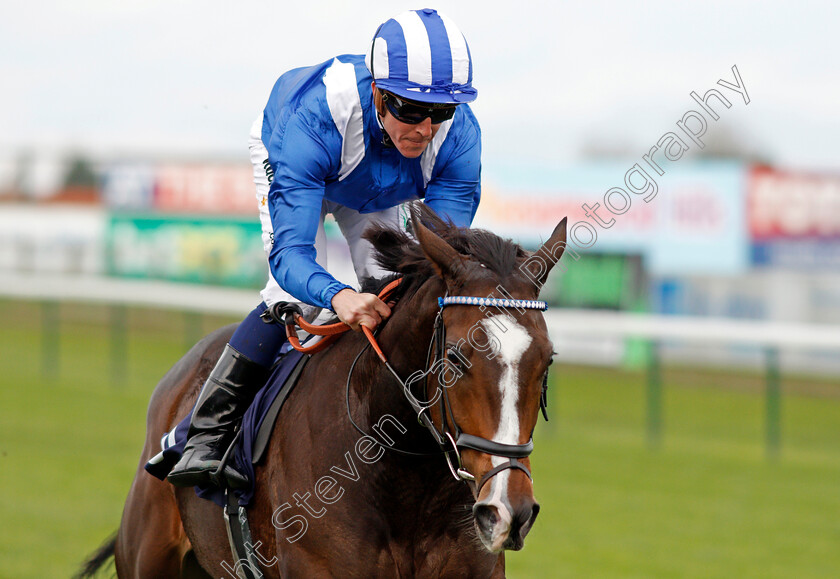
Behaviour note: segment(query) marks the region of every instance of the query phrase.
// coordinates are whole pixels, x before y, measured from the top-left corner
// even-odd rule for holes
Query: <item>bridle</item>
[[[389,446],[384,447],[391,451],[410,456],[431,456],[443,454],[451,473],[456,480],[470,482],[476,485],[476,494],[480,493],[482,487],[494,476],[507,469],[519,469],[532,479],[530,471],[519,459],[528,457],[533,450],[533,436],[524,444],[505,444],[463,432],[455,420],[448,394],[449,386],[444,386],[440,398],[441,427],[439,431],[427,411],[435,402],[425,404],[417,399],[411,391],[411,386],[418,381],[413,373],[406,382],[389,363],[370,329],[362,325],[363,331],[369,342],[357,355],[348,372],[345,397],[348,418],[353,427],[363,435],[369,436],[353,419],[350,404],[350,384],[356,364],[370,346],[402,388],[402,392],[417,416],[418,422],[428,430],[440,448],[439,452],[413,452]],[[489,308],[546,311],[547,305],[545,301],[447,295],[438,299],[438,311],[434,321],[433,335],[427,350],[426,367],[420,377],[425,379],[425,389],[428,393],[428,377],[437,362],[446,359],[446,330],[443,318],[443,308],[450,306],[475,306],[485,310]],[[296,349],[309,354],[318,352],[351,328],[343,323],[320,326],[308,324],[302,317],[300,309],[295,303],[277,302],[264,313],[266,323],[284,323],[290,343]],[[460,449],[470,449],[497,457],[509,459],[486,472],[479,480],[463,466]],[[306,347],[300,344],[294,329],[296,324],[309,333],[326,337],[312,346]],[[548,373],[544,375],[540,399],[540,407],[544,420],[548,420],[546,402]],[[380,291],[378,298],[384,301],[391,292],[401,283],[402,278],[397,278]],[[447,423],[452,425],[452,433],[447,428]]]
[[[384,364],[400,385],[405,396],[417,416],[418,422],[428,430],[440,448],[440,453],[419,453],[388,447],[392,451],[404,454],[417,455],[443,454],[451,473],[456,480],[470,482],[476,485],[476,494],[480,493],[482,487],[494,476],[507,469],[517,469],[522,471],[531,479],[530,469],[517,459],[529,457],[533,450],[533,437],[525,444],[505,444],[463,432],[455,420],[448,394],[449,387],[445,385],[439,398],[441,423],[439,431],[427,411],[435,403],[423,404],[411,393],[411,385],[418,380],[405,380],[392,368],[371,334],[369,338],[370,343],[359,354],[348,372],[347,385],[347,410],[351,423],[361,434],[366,434],[352,419],[349,403],[350,382],[356,363],[363,352],[372,345]],[[439,309],[435,318],[433,333],[427,352],[426,369],[422,374],[427,393],[430,370],[438,361],[446,358],[446,330],[442,312],[446,306],[474,306],[484,308],[502,308],[531,309],[545,311],[548,305],[543,301],[471,297],[447,295],[438,299]],[[479,480],[463,466],[460,451],[465,448],[508,459],[485,473]],[[543,416],[547,420],[546,402],[547,373],[544,378],[540,401],[540,405]],[[452,432],[447,427],[447,423],[452,426]],[[363,327],[366,334],[371,331]]]

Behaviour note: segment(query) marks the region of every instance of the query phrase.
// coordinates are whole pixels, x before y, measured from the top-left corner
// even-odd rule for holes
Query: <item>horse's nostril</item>
[[[474,516],[480,529],[487,532],[491,532],[498,519],[495,507],[479,504],[474,507]]]
[[[536,502],[532,508],[532,512],[530,520],[530,523],[532,526],[537,517],[540,511],[540,505]]]
[[[523,540],[531,528],[539,512],[540,508],[539,504],[534,503],[530,506],[524,506],[516,511],[512,526],[512,532],[517,532]]]

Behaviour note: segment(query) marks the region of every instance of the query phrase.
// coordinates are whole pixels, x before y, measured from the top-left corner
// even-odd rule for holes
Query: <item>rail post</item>
[[[661,445],[662,427],[662,384],[659,342],[652,340],[650,345],[647,370],[647,390],[646,394],[647,420],[647,441],[650,448],[657,448]]]
[[[111,376],[113,384],[121,386],[126,383],[128,342],[127,335],[127,325],[126,318],[128,314],[126,305],[116,304],[111,306],[110,311],[110,346]]]
[[[203,315],[199,312],[188,310],[183,312],[184,328],[184,339],[185,351],[189,351],[202,337],[203,333]]]
[[[769,347],[765,349],[766,365],[766,399],[765,408],[766,412],[765,427],[766,452],[768,457],[772,459],[778,457],[780,451],[781,441],[781,385],[778,348]]]
[[[44,300],[41,305],[42,337],[41,335],[42,349],[42,377],[52,380],[57,378],[60,372],[60,306],[59,302],[48,300]]]

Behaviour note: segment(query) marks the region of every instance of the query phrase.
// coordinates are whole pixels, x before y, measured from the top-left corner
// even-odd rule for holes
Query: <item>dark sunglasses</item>
[[[457,105],[426,104],[413,102],[402,99],[393,94],[382,91],[382,95],[383,101],[390,113],[400,122],[408,124],[418,124],[429,118],[432,124],[439,124],[450,119],[454,116]]]

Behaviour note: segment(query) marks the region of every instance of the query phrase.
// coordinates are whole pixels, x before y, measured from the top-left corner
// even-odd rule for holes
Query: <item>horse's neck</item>
[[[426,509],[440,508],[442,513],[470,498],[464,494],[465,487],[459,483],[454,484],[439,448],[426,428],[418,423],[417,416],[407,400],[402,387],[378,359],[372,356],[372,380],[367,384],[362,384],[357,392],[368,408],[370,424],[374,424],[386,416],[393,416],[406,430],[391,438],[394,448],[436,454],[424,457],[407,456],[394,451],[386,451],[380,463],[382,467],[379,474],[385,479],[393,478],[394,487],[402,487],[403,492],[414,486],[414,494]],[[435,279],[426,283],[406,302],[397,306],[392,317],[380,334],[379,342],[393,368],[404,380],[417,370],[426,370],[428,348],[433,336],[435,318],[438,312],[437,297],[446,290],[441,281]]]
[[[378,340],[391,365],[404,381],[414,372],[426,370],[428,348],[432,338],[435,318],[438,311],[436,296],[441,295],[445,288],[439,280],[433,279],[426,283],[403,303],[397,305],[392,316],[380,334]],[[376,386],[372,388],[366,387],[359,393],[367,398],[367,403],[373,417],[388,413],[398,412],[416,425],[416,416],[408,403],[401,387],[383,364],[376,357],[371,355]],[[413,429],[424,434],[428,437],[425,430]]]
[[[342,445],[321,445],[313,438],[309,445],[320,461],[310,461],[310,471],[302,479],[307,480],[324,472],[358,471],[357,477],[364,476],[364,484],[348,488],[347,496],[340,504],[348,513],[348,521],[356,520],[351,514],[363,511],[376,511],[392,536],[399,537],[406,552],[439,548],[441,538],[453,535],[453,526],[460,528],[471,513],[472,495],[465,485],[454,480],[447,469],[445,459],[430,433],[420,424],[400,385],[374,353],[369,348],[352,373],[350,396],[345,403],[344,380],[322,380],[322,406],[310,414],[309,431],[319,432],[325,416],[334,417],[344,438],[356,441],[349,451]],[[376,339],[392,366],[403,380],[418,370],[425,370],[427,352],[438,308],[436,299],[444,290],[442,282],[435,279],[427,282],[414,294],[400,302]],[[324,374],[342,378],[348,354],[364,347],[362,336],[349,336],[340,343],[353,346],[325,352],[318,367]],[[359,438],[359,434],[347,419],[349,411],[366,439]],[[403,455],[393,449],[435,454],[428,456]],[[341,352],[341,360],[328,358]],[[339,384],[342,390],[335,389],[331,384]]]
[[[425,427],[421,426],[400,385],[375,355],[371,355],[371,381],[357,386],[357,393],[368,409],[370,424],[375,424],[386,416],[392,416],[405,428],[405,432],[395,431],[392,424],[388,423],[389,432],[395,434],[385,440],[394,442],[393,448],[431,454],[424,456],[409,456],[387,449],[377,464],[377,481],[369,486],[369,500],[382,505],[382,497],[374,496],[383,493],[401,507],[388,513],[392,525],[401,530],[401,534],[412,537],[412,544],[419,548],[438,548],[440,538],[451,533],[453,524],[459,528],[471,520],[473,497],[468,487],[452,478],[439,447]],[[377,339],[392,366],[403,381],[418,370],[426,370],[428,349],[434,332],[434,324],[439,308],[436,301],[447,289],[437,277],[426,283],[404,303],[400,303]]]

